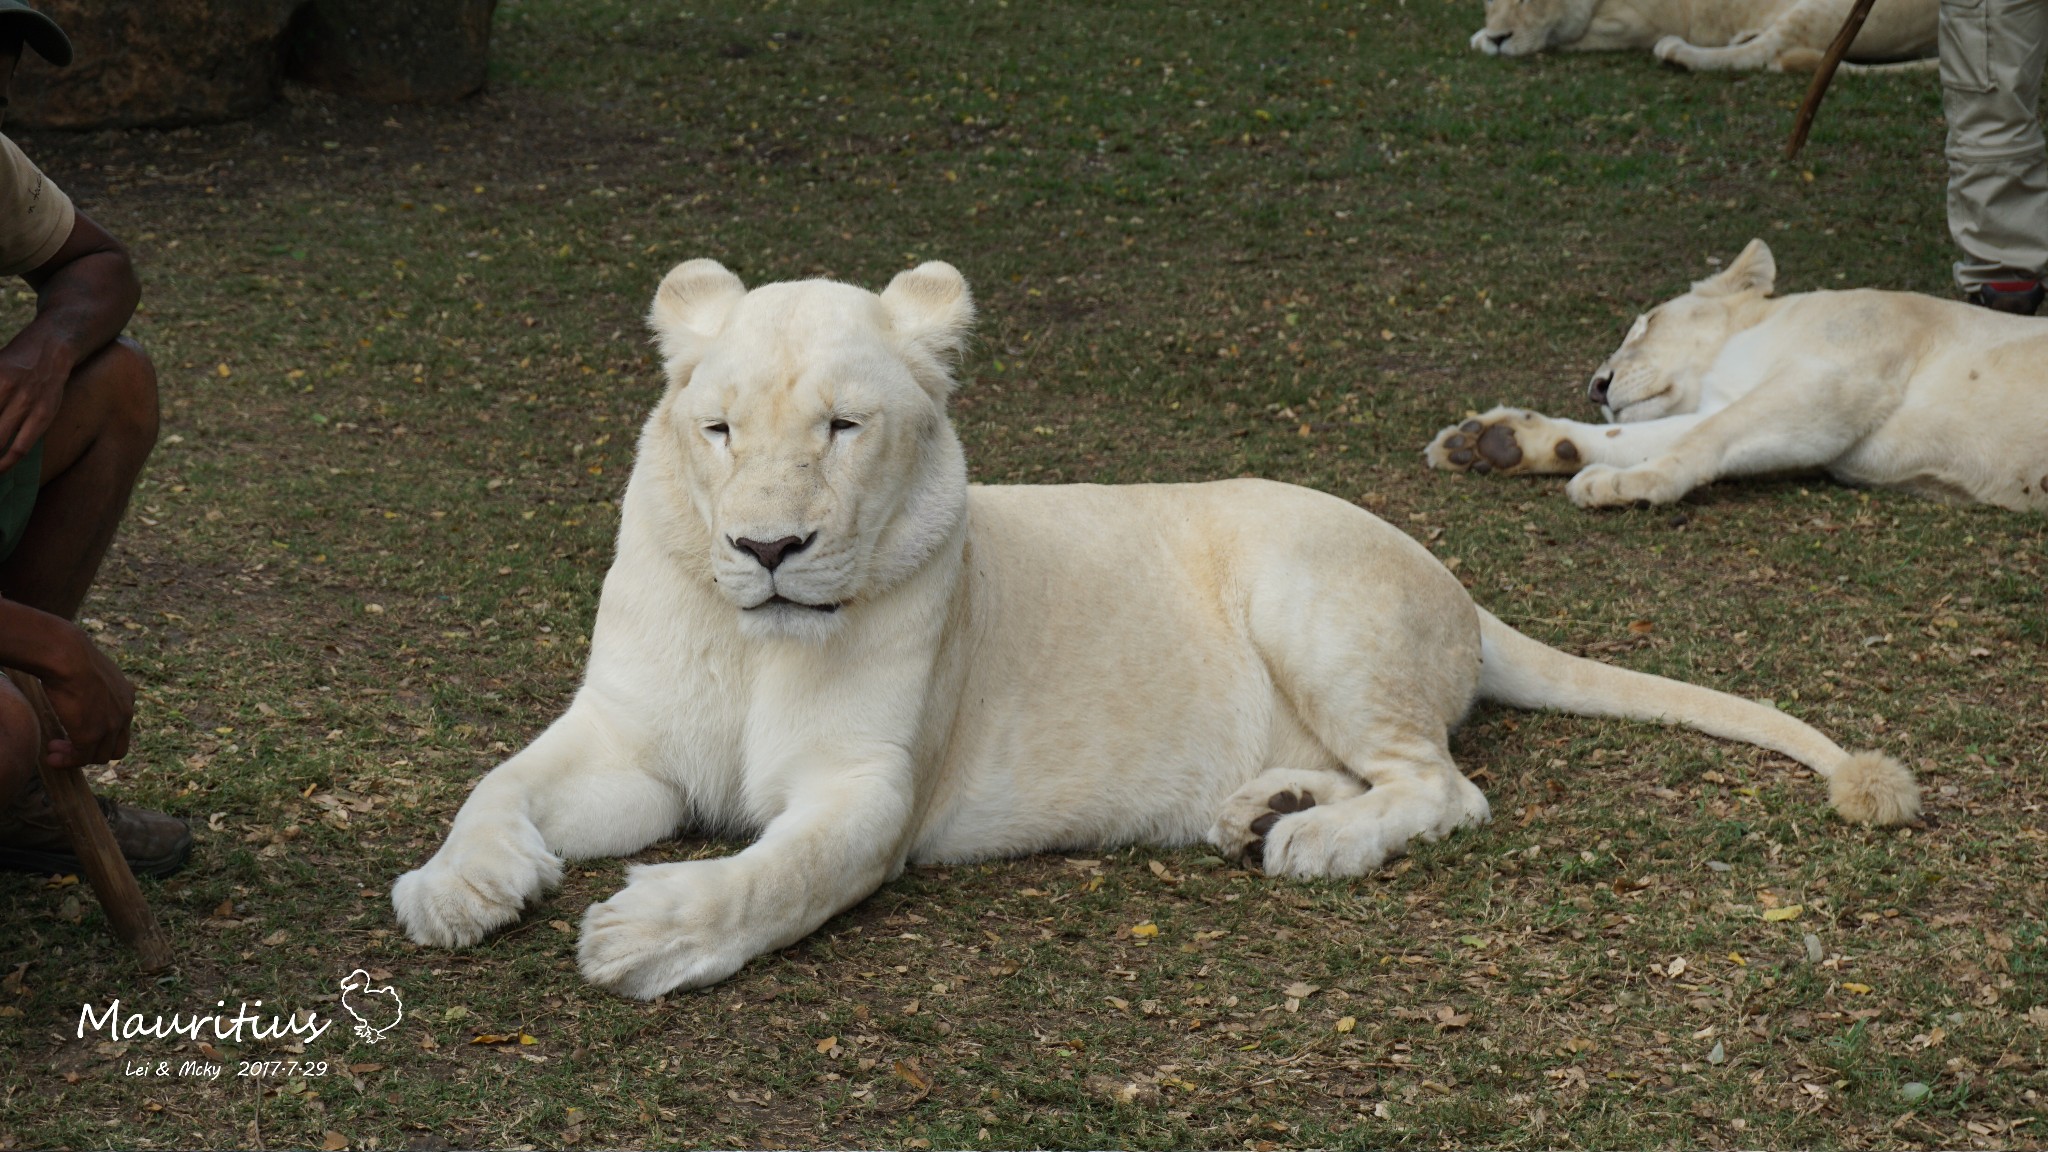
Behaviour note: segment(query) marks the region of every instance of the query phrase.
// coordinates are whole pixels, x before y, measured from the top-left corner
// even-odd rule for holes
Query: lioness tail
[[[1919,812],[1919,791],[1909,771],[1892,758],[1876,752],[1849,753],[1806,723],[1766,705],[1695,685],[1615,667],[1564,653],[1523,635],[1481,608],[1482,666],[1479,694],[1485,698],[1518,707],[1682,724],[1713,736],[1764,747],[1795,758],[1829,780],[1831,803],[1844,818],[1865,824],[1888,825],[1912,820]]]

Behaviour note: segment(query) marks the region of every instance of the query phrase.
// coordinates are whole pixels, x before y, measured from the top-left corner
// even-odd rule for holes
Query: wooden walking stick
[[[1857,0],[1840,31],[1830,45],[1816,71],[1807,93],[1796,115],[1794,128],[1787,147],[1786,160],[1795,159],[1806,141],[1815,116],[1830,83],[1853,41],[1859,33],[1874,4],[1874,0]]]
[[[136,952],[142,972],[158,972],[172,965],[171,947],[140,891],[139,885],[79,767],[55,769],[43,761],[42,751],[52,739],[66,739],[62,724],[49,702],[39,678],[10,667],[5,674],[31,705],[39,721],[38,765],[46,791],[117,938]]]

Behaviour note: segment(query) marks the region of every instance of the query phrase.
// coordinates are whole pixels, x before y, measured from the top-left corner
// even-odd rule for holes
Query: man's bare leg
[[[0,677],[0,812],[6,811],[29,782],[37,778],[37,763],[42,751],[38,721],[29,703],[7,678]]]
[[[68,381],[60,408],[44,436],[41,482],[36,505],[14,554],[0,567],[0,597],[53,616],[71,620],[83,602],[118,527],[137,478],[154,445],[158,426],[156,372],[137,344],[121,338],[82,362]],[[43,752],[35,714],[13,686],[0,680],[0,868],[40,871],[76,871],[78,865],[40,783],[36,760]],[[192,842],[183,820],[101,800],[101,804],[123,852],[138,873],[164,875],[182,866]]]
[[[67,384],[62,405],[44,437],[41,486],[33,514],[13,555],[0,568],[0,596],[66,619],[75,618],[118,527],[133,488],[158,436],[158,407],[155,369],[140,347],[124,337],[82,362]]]

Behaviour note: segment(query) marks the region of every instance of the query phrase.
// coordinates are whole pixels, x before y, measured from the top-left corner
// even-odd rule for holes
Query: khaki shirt
[[[0,275],[15,276],[38,268],[56,254],[69,237],[75,222],[75,208],[66,194],[53,183],[5,136],[0,134]]]

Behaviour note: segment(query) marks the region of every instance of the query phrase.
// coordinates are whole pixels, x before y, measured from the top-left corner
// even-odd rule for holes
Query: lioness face
[[[1726,336],[1725,308],[1687,294],[1637,317],[1622,343],[1594,375],[1588,390],[1589,400],[1604,407],[1613,423],[1644,421],[1694,410],[1698,403],[1701,379]]]
[[[766,285],[748,294],[728,271],[697,260],[672,272],[657,297],[653,320],[670,354],[672,388],[656,417],[677,453],[687,498],[706,529],[708,567],[720,593],[733,605],[749,635],[824,639],[838,630],[841,609],[896,582],[920,565],[958,519],[951,493],[964,500],[964,474],[942,404],[949,381],[916,317],[863,289],[824,282]],[[957,289],[961,331],[971,310],[958,274],[942,264],[926,280]]]
[[[1490,55],[1513,57],[1538,54],[1555,43],[1576,39],[1583,31],[1583,20],[1578,33],[1563,34],[1574,21],[1574,13],[1568,0],[1486,0],[1484,27],[1472,37],[1471,45]]]
[[[1774,285],[1775,267],[1768,247],[1754,240],[1725,271],[1693,285],[1692,290],[1637,317],[1621,345],[1594,374],[1588,386],[1588,400],[1602,407],[1614,423],[1638,422],[1697,411],[1703,378],[1728,340],[1752,322],[1755,312],[1748,306],[1768,295]]]

